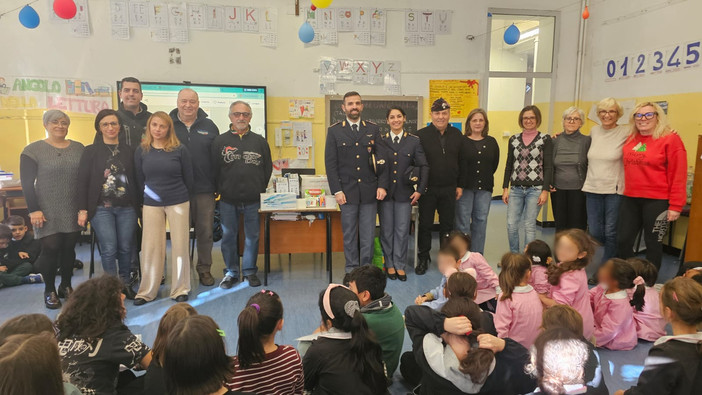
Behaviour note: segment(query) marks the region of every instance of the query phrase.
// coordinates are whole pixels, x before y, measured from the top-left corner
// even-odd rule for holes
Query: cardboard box
[[[301,181],[300,189],[303,191],[309,189],[322,189],[328,192],[330,191],[329,186],[328,180],[326,175],[300,175]]]
[[[260,195],[261,203],[261,210],[271,211],[276,210],[282,210],[297,209],[297,195],[293,193],[263,193]]]
[[[290,173],[287,175],[288,181],[288,192],[293,193],[295,193],[299,198],[300,194],[300,182],[299,175],[296,173]]]
[[[305,189],[305,199],[306,207],[309,208],[326,207],[326,201],[325,190],[321,189]]]

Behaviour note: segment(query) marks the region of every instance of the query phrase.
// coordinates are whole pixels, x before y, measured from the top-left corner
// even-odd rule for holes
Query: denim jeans
[[[95,231],[100,251],[103,270],[106,274],[117,276],[126,284],[129,282],[129,277],[131,262],[134,236],[137,224],[137,216],[133,207],[107,207],[98,206],[95,214],[90,221],[91,225]],[[118,268],[117,262],[119,262],[119,270]]]
[[[617,222],[619,214],[619,208],[621,200],[621,196],[617,194],[606,194],[586,193],[587,217],[588,230],[591,235],[604,246],[604,254],[601,262],[605,262],[616,255],[617,245]]]
[[[521,253],[526,245],[535,239],[536,225],[536,219],[541,208],[538,204],[538,199],[543,187],[539,186],[526,187],[522,186],[512,186],[510,189],[507,212],[507,227],[510,250],[513,253]],[[525,239],[523,244],[520,244],[519,230],[523,227]]]
[[[239,204],[233,205],[220,200],[220,211],[223,234],[221,245],[222,253],[226,269],[226,274],[236,278],[239,276],[239,252],[238,248],[239,216],[243,214],[245,239],[243,255],[243,272],[244,276],[256,274],[257,270],[256,262],[258,256],[260,229],[259,213],[260,203],[256,202],[247,204]]]
[[[486,237],[487,218],[489,213],[492,196],[492,191],[464,189],[462,196],[456,203],[455,228],[471,236],[471,251],[483,254]]]

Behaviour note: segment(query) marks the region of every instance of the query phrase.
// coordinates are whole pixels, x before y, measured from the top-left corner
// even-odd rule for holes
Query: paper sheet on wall
[[[479,106],[478,92],[479,90],[479,80],[429,80],[429,97],[430,103],[441,97],[445,99],[451,106],[451,113],[454,118],[466,117],[471,110]]]
[[[389,95],[401,95],[401,76],[400,72],[401,68],[401,62],[397,61],[385,61],[384,74],[384,92]]]
[[[418,18],[418,10],[405,10],[405,18],[404,29],[405,33],[417,32],[419,31],[418,26],[419,19]]]
[[[419,32],[430,33],[434,33],[434,10],[424,10],[418,13],[419,21]]]
[[[266,8],[261,10],[262,18],[260,22],[259,29],[261,33],[260,36],[260,44],[261,46],[274,48],[277,47],[278,37],[277,33],[278,17],[278,12],[277,8]]]
[[[308,160],[310,156],[310,152],[311,148],[310,146],[298,146],[297,149],[297,159],[301,159]]]
[[[368,84],[373,85],[379,85],[384,84],[384,71],[385,65],[383,61],[369,61],[368,80]]]
[[[129,25],[132,27],[149,27],[149,4],[144,1],[129,1]]]
[[[230,6],[225,8],[225,19],[224,17],[225,24],[224,26],[226,31],[234,32],[235,31],[242,31],[242,20],[243,20],[241,7],[236,7]]]
[[[368,78],[370,66],[370,62],[362,60],[355,60],[353,68],[353,80],[354,84],[368,84]]]
[[[290,167],[290,159],[288,158],[283,158],[272,161],[273,171],[274,174],[282,174],[282,169],[285,169]]]
[[[353,9],[354,34],[353,37],[355,44],[367,45],[371,45],[371,30],[370,13],[369,9],[363,8]]]
[[[354,62],[349,59],[337,59],[337,65],[335,74],[338,81],[353,81],[353,76]]]
[[[224,7],[220,6],[207,6],[206,13],[206,20],[205,18],[206,25],[206,29],[210,31],[222,31],[224,28]]]
[[[259,36],[259,44],[264,47],[275,48],[277,47],[278,41],[278,37],[277,33],[261,33]]]
[[[337,32],[350,32],[354,31],[354,13],[352,8],[340,8],[336,10],[337,12]]]
[[[111,38],[116,39],[127,40],[130,38],[129,21],[129,14],[128,1],[124,0],[111,0],[110,5]]]
[[[184,43],[189,41],[188,18],[187,8],[185,3],[172,3],[168,5],[169,23],[169,39],[171,42]]]
[[[334,9],[318,9],[316,12],[316,18],[317,28],[315,28],[315,40],[318,36],[320,44],[331,45],[338,45],[337,16],[337,14]]]
[[[445,35],[451,33],[452,15],[452,10],[436,10],[434,16],[435,30],[435,34]]]
[[[150,33],[152,41],[161,42],[165,42],[169,41],[169,30],[168,7],[167,3],[156,2],[154,3],[150,3],[149,8],[149,24],[151,29]]]
[[[304,99],[290,99],[289,102],[289,118],[313,118],[315,115],[315,105],[314,100]]]
[[[373,9],[371,15],[370,19],[371,23],[371,45],[377,45],[382,46],[386,45],[386,11],[382,9]]]
[[[205,30],[206,28],[205,15],[207,6],[203,4],[187,4],[187,16],[188,24],[192,30]]]
[[[243,10],[244,15],[243,16],[242,31],[249,33],[259,33],[259,25],[260,11],[258,8],[250,7],[244,7]]]
[[[71,29],[71,35],[75,37],[89,37],[91,34],[89,13],[87,0],[75,0],[76,7],[77,11],[75,16],[69,21],[69,25]]]
[[[312,145],[312,122],[293,122],[292,126],[293,136],[293,144],[298,147],[303,146],[308,146]]]

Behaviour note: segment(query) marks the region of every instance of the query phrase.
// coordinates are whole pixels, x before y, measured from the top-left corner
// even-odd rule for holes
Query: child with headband
[[[358,298],[350,289],[338,284],[330,284],[320,295],[318,303],[322,318],[322,326],[324,330],[312,343],[303,358],[305,382],[304,388],[307,392],[318,394],[347,394],[374,395],[387,393],[387,385],[381,347],[370,330],[361,312]]]
[[[287,345],[276,345],[275,336],[283,327],[283,306],[279,296],[275,292],[263,289],[251,297],[239,315],[238,322],[239,335],[238,340],[237,355],[234,359],[235,374],[232,379],[227,382],[226,386],[231,390],[255,393],[276,395],[299,394],[303,393],[304,382],[301,358],[294,347]]]

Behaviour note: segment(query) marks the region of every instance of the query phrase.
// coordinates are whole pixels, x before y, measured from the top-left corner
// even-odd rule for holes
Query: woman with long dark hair
[[[383,394],[387,392],[387,386],[381,348],[374,335],[369,329],[360,309],[358,298],[350,289],[338,284],[331,284],[320,294],[318,303],[322,318],[322,328],[325,329],[310,346],[303,359],[305,382],[305,390],[318,394],[352,393],[357,394]]]

